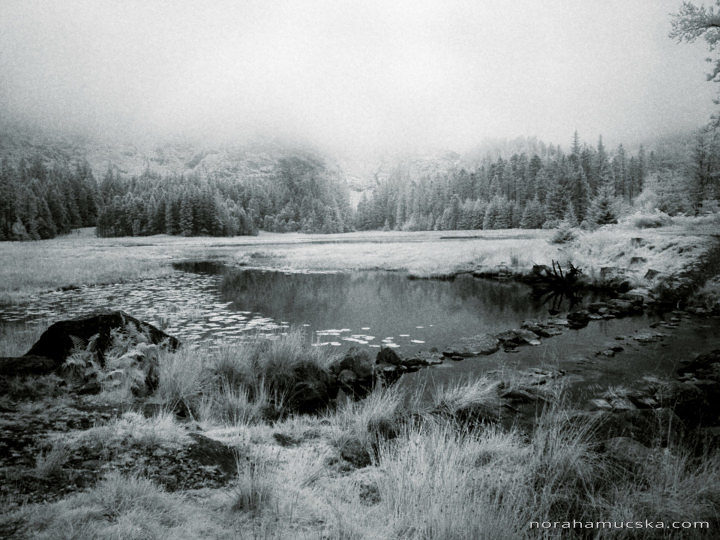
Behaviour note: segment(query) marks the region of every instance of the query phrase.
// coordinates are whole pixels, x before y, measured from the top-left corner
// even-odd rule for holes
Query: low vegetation
[[[498,395],[517,383],[511,373],[503,373],[506,383],[484,377],[434,389],[429,400],[424,388],[410,394],[398,388],[376,389],[363,401],[344,400],[316,415],[298,415],[287,407],[286,382],[297,365],[327,366],[332,359],[306,341],[299,331],[268,340],[257,340],[220,350],[190,348],[160,355],[160,386],[150,401],[160,406],[150,417],[131,410],[142,402],[125,401],[128,412],[90,428],[56,435],[27,472],[35,481],[67,478],[75,455],[90,448],[106,461],[103,474],[84,489],[42,504],[8,499],[0,519],[1,528],[18,537],[47,538],[231,538],[239,536],[317,538],[537,538],[545,532],[530,528],[530,522],[705,521],[712,530],[719,526],[720,454],[695,455],[681,446],[647,448],[642,460],[608,451],[592,416],[573,416],[559,394],[540,408],[530,427],[505,421],[514,414]],[[191,445],[198,421],[204,435],[228,445],[235,454],[235,478],[224,485],[193,490],[170,488],[161,472],[151,472],[123,459],[126,451],[164,457]],[[609,536],[616,538],[654,538],[652,530],[615,529]],[[707,529],[685,530],[687,539],[707,537]],[[100,394],[89,402],[102,403],[109,394]],[[575,528],[574,534],[580,538],[588,531]]]

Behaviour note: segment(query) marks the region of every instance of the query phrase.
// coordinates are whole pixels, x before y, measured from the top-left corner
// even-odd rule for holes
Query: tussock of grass
[[[194,348],[184,347],[173,353],[166,351],[161,351],[159,355],[159,381],[157,394],[165,405],[172,410],[178,409],[182,412],[189,413],[196,410],[198,404],[209,385],[209,380],[205,352],[201,353]]]
[[[84,431],[75,433],[71,440],[73,445],[80,445],[97,446],[111,450],[120,447],[124,444],[134,444],[148,447],[161,446],[172,446],[179,447],[188,442],[189,438],[185,429],[176,419],[174,414],[170,412],[164,412],[149,418],[137,412],[127,412],[120,417],[100,426],[96,426]]]
[[[482,435],[459,431],[450,423],[444,422],[410,427],[398,440],[383,444],[380,448],[379,467],[382,471],[377,481],[380,498],[378,514],[388,516],[388,530],[382,532],[385,537],[419,538],[520,538],[530,509],[523,504],[529,497],[526,484],[523,480],[523,469],[515,463],[529,453],[514,436],[500,435],[493,429]]]
[[[234,423],[239,422],[255,422],[265,419],[277,419],[289,414],[293,407],[293,393],[297,383],[326,376],[327,368],[334,359],[328,350],[312,346],[305,334],[298,329],[287,333],[279,334],[272,340],[257,338],[248,342],[224,347],[217,351],[205,351],[201,354],[191,349],[181,350],[176,353],[163,355],[160,360],[160,376],[159,395],[164,402],[206,422]]]
[[[56,475],[61,472],[62,468],[70,458],[70,449],[64,442],[58,442],[51,447],[48,451],[41,453],[36,456],[36,464],[33,470],[33,474],[38,477],[45,478]]]
[[[453,422],[441,421],[410,425],[398,440],[381,444],[379,466],[383,474],[379,475],[382,513],[393,516],[389,535],[411,538],[521,538],[533,536],[527,525],[530,520],[564,520],[567,516],[584,517],[586,511],[583,505],[594,488],[593,478],[598,471],[595,457],[586,443],[587,429],[569,429],[563,424],[553,424],[549,421],[542,422],[527,444],[516,430],[506,431],[496,426],[471,431],[459,430]]]
[[[720,455],[716,454],[704,458],[699,461],[676,449],[675,453],[661,449],[653,454],[653,458],[640,464],[640,469],[633,475],[627,476],[608,488],[608,494],[595,502],[599,513],[613,517],[617,520],[634,521],[641,517],[652,522],[691,521],[705,521],[709,523],[709,529],[683,530],[683,538],[708,538],[720,524],[718,509],[720,505]],[[618,533],[617,538],[654,538],[652,530],[634,531],[632,535],[627,531]]]
[[[336,430],[333,438],[336,446],[341,449],[350,444],[354,445],[357,451],[364,452],[367,457],[371,458],[377,455],[379,445],[381,441],[395,438],[399,433],[408,419],[401,409],[403,401],[403,394],[392,389],[376,388],[363,401],[345,401],[331,419]]]
[[[248,513],[254,517],[264,512],[270,510],[275,501],[275,494],[276,484],[269,467],[267,463],[238,458],[237,462],[238,470],[238,479],[233,491],[231,509],[235,511]]]
[[[493,422],[498,421],[503,403],[498,392],[500,382],[491,380],[485,377],[452,384],[447,386],[439,386],[434,390],[432,399],[434,404],[433,413],[452,419],[464,424],[472,423]]]
[[[254,424],[263,420],[269,400],[266,396],[262,395],[262,387],[255,391],[253,400],[251,401],[249,389],[241,385],[234,386],[226,381],[221,381],[211,395],[203,396],[197,409],[199,421],[204,424],[220,423],[226,425]]]

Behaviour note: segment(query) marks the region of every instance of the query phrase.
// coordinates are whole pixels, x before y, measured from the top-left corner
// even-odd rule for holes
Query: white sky
[[[583,139],[594,143],[600,133],[611,143],[632,143],[662,133],[700,126],[713,111],[716,86],[705,81],[707,51],[702,44],[679,44],[668,38],[670,13],[680,8],[681,0],[599,0],[339,1],[138,1],[0,0],[0,112],[28,116],[49,126],[129,137],[187,137],[197,140],[238,140],[255,133],[299,138],[340,151],[442,147],[461,151],[488,137],[534,136],[567,146],[576,128]]]

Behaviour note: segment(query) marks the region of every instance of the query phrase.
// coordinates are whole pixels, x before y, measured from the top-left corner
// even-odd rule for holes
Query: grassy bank
[[[363,401],[344,400],[316,415],[293,414],[286,383],[298,365],[324,367],[333,359],[292,333],[274,341],[250,343],[220,350],[192,349],[160,355],[160,381],[157,393],[146,401],[156,406],[155,415],[139,414],[144,403],[108,387],[99,395],[82,398],[86,406],[112,406],[122,411],[116,416],[92,427],[47,433],[45,449],[37,452],[34,466],[27,470],[12,470],[15,479],[67,479],[73,456],[91,449],[106,459],[105,473],[82,489],[45,503],[26,503],[20,498],[7,497],[0,518],[0,529],[22,538],[460,538],[552,538],[561,531],[532,529],[530,522],[708,522],[709,529],[684,530],[683,538],[707,538],[720,524],[720,459],[716,454],[694,457],[680,445],[646,448],[640,457],[609,451],[592,417],[575,415],[563,407],[561,394],[551,406],[539,407],[531,429],[507,419],[513,414],[498,396],[498,381],[482,378],[436,390],[428,401],[393,388],[376,390]],[[141,460],[124,460],[125,448],[152,456],[176,453],[191,442],[195,432],[229,446],[235,455],[235,475],[225,486],[188,489],[169,487],[161,471],[140,468]],[[604,536],[615,538],[658,538],[656,529],[622,529],[604,532]],[[61,402],[39,395],[23,401],[17,412],[48,409]],[[588,531],[576,528],[575,535],[588,537]]]
[[[638,228],[633,220],[591,232],[576,231],[576,240],[563,244],[552,244],[553,231],[533,230],[403,232],[362,232],[331,235],[318,235],[263,233],[256,237],[239,237],[227,238],[154,236],[130,238],[96,238],[90,228],[52,240],[16,243],[0,241],[0,304],[29,301],[33,294],[63,287],[132,281],[172,274],[171,262],[186,260],[215,260],[231,264],[291,271],[344,271],[376,269],[407,272],[418,277],[446,276],[461,272],[493,272],[500,268],[512,273],[528,273],[534,264],[549,264],[551,260],[571,261],[595,281],[603,279],[602,268],[618,268],[626,271],[632,285],[640,287],[653,287],[655,281],[645,277],[650,269],[669,277],[695,265],[716,242],[717,219],[711,218],[676,218],[673,224],[659,228]]]

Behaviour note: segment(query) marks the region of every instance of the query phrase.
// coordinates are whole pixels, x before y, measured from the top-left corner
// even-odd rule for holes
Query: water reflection
[[[541,301],[532,297],[530,288],[522,284],[494,282],[461,275],[452,281],[424,280],[411,280],[402,274],[386,272],[328,273],[290,273],[210,267],[186,267],[182,269],[203,273],[222,273],[219,288],[220,302],[230,302],[229,309],[257,312],[276,320],[311,327],[320,342],[367,341],[368,345],[400,346],[406,349],[447,346],[453,339],[484,332],[498,331],[517,326],[524,319],[537,317],[546,313]],[[328,340],[323,336],[334,336]]]

